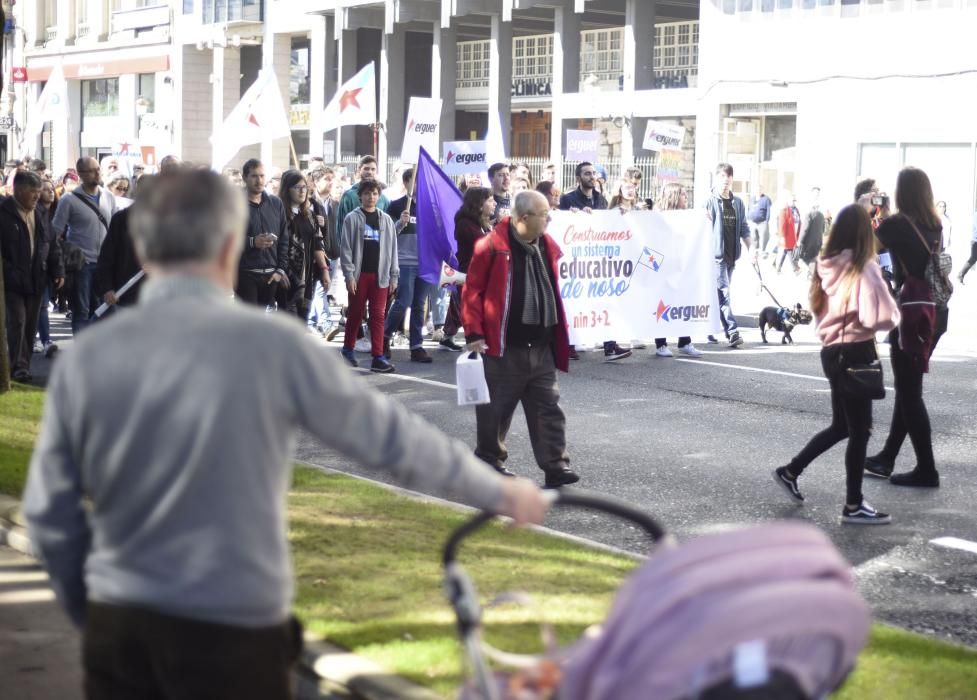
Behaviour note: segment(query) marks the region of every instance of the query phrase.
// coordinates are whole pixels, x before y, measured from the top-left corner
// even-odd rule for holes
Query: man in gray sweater
[[[501,478],[474,457],[465,445],[449,438],[405,408],[366,386],[305,336],[302,326],[231,299],[246,213],[240,193],[214,173],[197,171],[159,179],[140,192],[132,211],[132,238],[149,274],[139,302],[143,312],[123,315],[89,329],[53,368],[40,434],[30,467],[23,508],[33,545],[44,561],[61,604],[83,632],[87,697],[186,697],[275,699],[289,697],[288,671],[301,643],[289,616],[293,587],[287,544],[285,506],[296,430],[302,426],[330,447],[417,489],[436,489],[524,522],[540,522],[547,507],[538,489],[527,481]]]

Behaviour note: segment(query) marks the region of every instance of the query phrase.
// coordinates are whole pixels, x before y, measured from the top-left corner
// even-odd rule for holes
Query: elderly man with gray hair
[[[122,314],[84,333],[52,371],[41,430],[29,470],[24,509],[32,542],[43,559],[60,602],[84,634],[85,687],[89,698],[130,697],[289,698],[289,669],[301,645],[298,627],[289,616],[293,587],[286,535],[285,507],[292,451],[298,428],[305,428],[329,447],[414,487],[451,493],[476,506],[512,516],[519,523],[541,521],[547,502],[531,482],[502,479],[470,454],[464,444],[448,438],[418,416],[366,386],[305,335],[303,327],[231,299],[247,213],[239,191],[213,172],[196,171],[158,179],[141,191],[131,211],[133,242],[149,276],[139,301],[142,313]],[[363,439],[363,425],[371,425],[370,439]]]
[[[562,254],[557,242],[545,233],[550,218],[548,200],[536,190],[517,193],[511,215],[502,219],[491,232],[477,241],[462,292],[462,316],[468,350],[485,353],[484,366],[491,402],[476,407],[477,443],[475,454],[505,476],[515,476],[505,465],[508,454],[504,443],[516,406],[521,403],[525,413],[534,455],[545,476],[545,487],[554,488],[578,482],[579,476],[570,469],[566,448],[566,422],[559,400],[556,370],[568,371],[570,347],[566,319],[559,288],[558,261]]]

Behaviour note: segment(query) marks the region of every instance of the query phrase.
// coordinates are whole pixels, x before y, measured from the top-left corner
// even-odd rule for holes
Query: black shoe
[[[841,519],[842,523],[866,525],[878,525],[891,523],[891,518],[888,514],[878,511],[867,502],[863,500],[861,504],[853,510],[850,510],[847,505],[843,507]]]
[[[938,488],[940,484],[939,473],[935,470],[928,472],[917,468],[911,471],[890,475],[889,482],[894,485],[901,486],[933,488]]]
[[[780,467],[774,470],[773,474],[775,482],[781,487],[792,501],[799,504],[803,503],[805,499],[799,490],[796,477],[789,476],[786,467]]]
[[[496,466],[498,467],[493,467],[497,473],[503,476],[508,477],[516,477],[516,474],[504,466]]]
[[[707,338],[707,343],[710,344],[719,344],[719,340],[713,335],[708,335]]]
[[[556,470],[551,470],[546,472],[544,488],[551,489],[576,483],[580,480],[580,476],[567,467],[563,467]]]
[[[569,351],[569,360],[580,360],[579,354],[574,346],[570,346]]]
[[[371,372],[378,373],[391,373],[395,371],[395,366],[391,364],[387,358],[381,355],[373,358],[371,365]]]
[[[454,342],[452,338],[446,338],[438,343],[443,347],[453,352],[461,352],[464,348],[456,343]]]
[[[739,347],[743,345],[744,341],[739,332],[734,330],[729,337],[729,347],[734,349]]]
[[[32,380],[32,376],[28,370],[22,369],[14,371],[11,377],[12,380],[19,383],[29,384]]]
[[[607,362],[615,361],[628,358],[633,354],[630,350],[625,350],[619,347],[616,342],[605,346],[604,347],[604,361]]]
[[[410,359],[412,362],[425,363],[432,363],[433,361],[432,357],[422,348],[410,350]]]
[[[884,458],[880,453],[866,458],[864,469],[865,473],[872,476],[885,479],[889,478],[893,472],[894,466],[893,462]]]

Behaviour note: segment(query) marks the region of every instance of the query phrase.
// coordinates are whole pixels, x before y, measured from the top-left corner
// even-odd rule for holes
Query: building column
[[[326,97],[326,77],[329,73],[330,45],[326,15],[310,15],[308,19],[311,25],[310,90],[309,156],[322,155],[323,143],[323,135],[322,120]]]
[[[626,8],[624,29],[623,62],[624,75],[623,88],[625,93],[654,88],[654,27],[656,15],[656,0],[626,0]],[[635,120],[632,114],[624,115],[627,121],[622,127],[622,169],[633,165],[636,146],[640,147],[643,135],[636,132],[646,120]]]
[[[381,177],[386,177],[388,157],[399,158],[402,146],[405,121],[404,103],[405,99],[404,87],[405,79],[405,43],[406,35],[404,31],[397,32],[396,27],[392,34],[383,33],[381,39],[379,113],[378,119],[381,126],[378,136],[378,150],[379,172]]]
[[[567,93],[575,93],[579,91],[581,21],[572,4],[565,4],[554,9],[553,62],[551,117],[551,133],[550,158],[556,166],[556,172],[561,174],[563,165],[564,121],[567,116],[562,106],[562,96]]]
[[[355,75],[359,68],[357,64],[357,35],[356,30],[348,30],[338,29],[338,74],[339,78],[337,87]],[[336,149],[336,162],[341,161],[342,152],[355,153],[355,127],[349,127],[345,129],[339,128],[335,129]]]
[[[457,47],[456,30],[452,28],[442,28],[439,21],[433,24],[432,71],[432,82],[431,97],[442,99],[442,106],[440,128],[440,137],[442,142],[456,140],[456,95],[457,73]]]
[[[499,14],[492,14],[491,22],[490,59],[488,109],[489,125],[498,113],[502,124],[502,137],[504,152],[508,157],[510,151],[512,64],[512,26],[510,22],[503,22]]]
[[[224,120],[224,89],[225,85],[224,66],[225,49],[219,42],[215,42],[212,51],[211,90],[212,101],[211,120],[211,134],[215,133]],[[217,162],[218,155],[216,150],[212,145],[211,154],[211,162],[213,166],[222,168],[232,164]],[[264,151],[261,156],[264,160]]]
[[[108,4],[99,0],[88,0],[88,16],[87,20],[88,28],[88,35],[85,41],[98,42],[105,40],[108,36],[110,32],[110,19],[107,13],[107,8]]]

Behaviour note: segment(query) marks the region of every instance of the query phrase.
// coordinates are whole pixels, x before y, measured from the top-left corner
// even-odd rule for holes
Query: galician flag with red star
[[[372,61],[341,86],[326,107],[323,118],[323,130],[328,131],[341,126],[373,124],[377,122],[376,84],[374,63]]]
[[[242,147],[262,142],[267,138],[276,139],[290,136],[291,132],[289,121],[279,85],[274,73],[262,71],[221,125],[210,138],[213,150],[212,167],[216,170],[220,170],[227,165]]]

